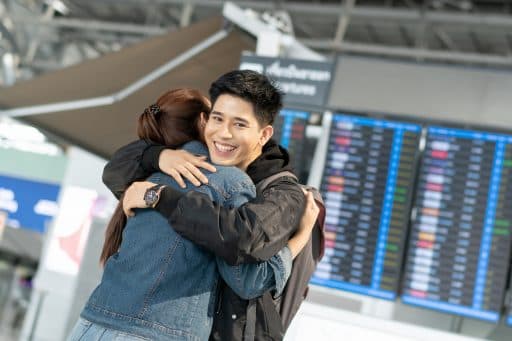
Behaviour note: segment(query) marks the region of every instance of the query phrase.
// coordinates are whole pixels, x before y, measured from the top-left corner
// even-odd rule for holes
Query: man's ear
[[[208,119],[207,114],[205,112],[201,112],[199,122],[200,127],[204,129],[205,126]]]
[[[261,134],[259,143],[262,147],[263,146],[272,138],[273,134],[274,133],[273,128],[271,125],[267,125],[267,126],[263,128]]]

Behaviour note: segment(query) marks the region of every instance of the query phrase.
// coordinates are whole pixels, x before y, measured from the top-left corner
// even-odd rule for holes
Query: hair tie
[[[158,105],[157,104],[153,104],[144,110],[150,114],[154,115],[154,116],[162,112],[162,111]]]

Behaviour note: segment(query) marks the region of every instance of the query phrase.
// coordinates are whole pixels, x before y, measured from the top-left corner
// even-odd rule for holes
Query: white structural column
[[[100,278],[99,253],[103,232],[97,230],[104,227],[104,223],[98,225],[99,216],[108,216],[116,201],[100,180],[105,161],[78,148],[71,147],[68,154],[68,165],[58,200],[60,209],[46,234],[42,255],[34,281],[34,285],[30,303],[20,337],[21,341],[59,341],[65,339],[76,319],[86,297]],[[96,230],[90,239],[91,228]],[[84,294],[84,287],[90,290]],[[84,286],[85,277],[87,280]]]

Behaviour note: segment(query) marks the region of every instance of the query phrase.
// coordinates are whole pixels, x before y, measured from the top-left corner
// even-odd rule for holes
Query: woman
[[[175,233],[165,218],[152,209],[138,210],[136,215],[126,221],[119,204],[106,232],[106,239],[101,259],[105,267],[102,281],[91,295],[69,340],[108,340],[117,338],[137,340],[207,340],[211,329],[219,272],[227,284],[241,297],[249,298],[259,296],[270,289],[278,293],[283,289],[289,274],[292,257],[298,254],[307,241],[316,216],[303,219],[304,226],[282,251],[267,262],[258,264],[249,264],[232,267]],[[149,140],[164,145],[179,146],[192,153],[207,156],[207,149],[203,143],[202,128],[210,108],[208,100],[197,91],[188,89],[177,89],[165,93],[140,116],[137,130],[139,138]],[[217,167],[217,172],[208,174],[208,184],[197,189],[223,205],[237,207],[255,196],[255,188],[249,177],[236,167]],[[148,180],[156,183],[181,188],[172,178],[162,173],[155,173]]]

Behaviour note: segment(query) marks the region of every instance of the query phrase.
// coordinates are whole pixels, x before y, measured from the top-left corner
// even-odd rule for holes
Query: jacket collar
[[[284,148],[280,146],[271,138],[264,146],[261,155],[249,165],[246,172],[251,178],[255,184],[270,176],[283,171],[289,171],[293,172],[288,152]]]

